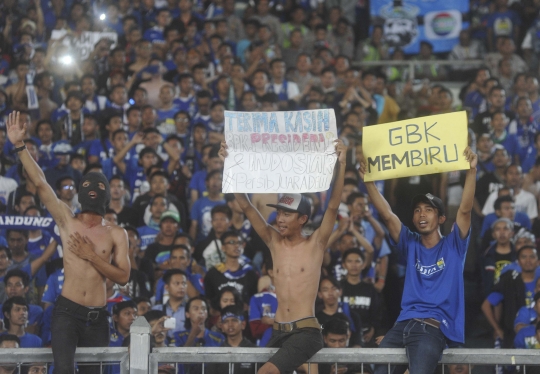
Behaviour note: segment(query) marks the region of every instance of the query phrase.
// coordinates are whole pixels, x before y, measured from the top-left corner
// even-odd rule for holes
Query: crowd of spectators
[[[26,146],[63,202],[79,213],[77,190],[82,174],[99,170],[110,180],[111,200],[105,219],[126,228],[130,242],[131,278],[126,288],[107,282],[108,307],[111,314],[111,346],[129,345],[129,328],[137,316],[144,316],[152,326],[163,324],[165,315],[176,320],[175,328],[154,333],[155,346],[263,346],[269,339],[277,303],[272,284],[272,263],[268,249],[254,231],[232,195],[221,194],[223,164],[217,152],[224,137],[224,110],[259,111],[335,109],[340,137],[350,149],[340,215],[325,256],[316,309],[328,346],[371,347],[399,315],[403,265],[385,239],[386,231],[368,200],[357,170],[362,156],[362,127],[421,116],[468,110],[469,143],[480,156],[471,245],[465,277],[482,286],[482,309],[500,346],[538,348],[538,302],[536,238],[540,238],[538,203],[540,195],[540,103],[538,75],[540,46],[540,5],[536,2],[501,0],[471,0],[471,28],[460,31],[459,40],[449,54],[434,56],[432,42],[422,39],[419,54],[411,56],[386,44],[382,25],[369,25],[369,1],[257,1],[253,4],[224,0],[145,0],[141,1],[5,0],[0,4],[0,126],[11,111],[21,111],[22,120],[30,124]],[[51,310],[63,286],[62,245],[50,231],[33,226],[14,228],[2,224],[0,242],[0,297],[4,331],[21,347],[49,346]],[[401,220],[411,226],[410,198],[419,192],[439,195],[446,204],[448,231],[459,206],[464,174],[460,171],[376,182]],[[49,217],[12,150],[4,125],[0,127],[0,205],[4,216]],[[306,233],[318,226],[324,211],[328,193],[309,193],[313,211]],[[277,201],[277,194],[251,195],[252,202],[271,224],[276,214],[265,204]],[[362,68],[361,61],[397,61],[416,59],[414,78],[403,65]],[[472,61],[469,65],[438,65],[437,59]],[[238,364],[238,370],[253,371],[249,365]],[[454,94],[457,81],[462,85],[459,95]],[[210,372],[220,372],[220,367],[209,365]]]

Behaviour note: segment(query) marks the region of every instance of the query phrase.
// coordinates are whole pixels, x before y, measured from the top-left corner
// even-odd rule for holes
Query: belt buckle
[[[93,310],[94,311],[89,311],[87,315],[87,319],[90,321],[95,322],[99,317],[99,311]],[[94,316],[96,317],[93,317]]]
[[[293,330],[295,328],[296,324],[295,322],[287,322],[285,323],[281,323],[281,327],[283,328],[279,329],[286,332],[289,332]]]

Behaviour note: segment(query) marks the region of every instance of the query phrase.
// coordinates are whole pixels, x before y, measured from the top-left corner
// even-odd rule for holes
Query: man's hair
[[[194,297],[189,299],[185,307],[185,313],[189,313],[189,310],[191,305],[193,301],[200,300],[204,302],[208,311],[209,306],[208,303],[204,297],[200,296],[196,296]],[[184,323],[186,330],[191,329],[191,322],[189,318],[186,318]]]
[[[352,254],[356,254],[359,255],[363,262],[365,262],[365,256],[363,252],[358,248],[349,248],[343,253],[342,257],[342,261],[344,264],[348,256]]]
[[[346,203],[348,205],[352,205],[356,199],[360,198],[364,198],[367,196],[361,192],[352,192],[348,197]]]
[[[13,334],[3,334],[5,335],[0,335],[0,345],[5,341],[15,341],[13,342],[19,343],[18,344],[20,348],[20,341],[19,337]]]
[[[319,291],[323,281],[326,280],[332,283],[333,286],[341,290],[342,288],[341,284],[339,282],[336,278],[329,276],[322,276],[319,283]]]
[[[125,301],[119,302],[115,304],[114,304],[112,312],[113,312],[113,315],[119,315],[122,310],[130,307],[134,309],[137,309],[137,307],[136,303],[132,300],[127,300]]]
[[[344,181],[344,186],[348,185],[352,185],[356,187],[357,189],[358,187],[358,181],[355,180],[351,178],[346,178]]]
[[[234,237],[236,238],[240,237],[240,234],[235,230],[230,229],[221,235],[220,240],[223,246],[225,240],[230,237]]]
[[[15,304],[18,305],[26,306],[28,310],[28,304],[24,298],[19,296],[14,296],[5,301],[2,307],[2,315],[4,319],[4,323],[6,328],[9,329],[10,325],[10,323],[9,318],[6,317],[6,313],[9,314]]]
[[[0,252],[4,251],[6,254],[9,260],[10,259],[11,261],[12,256],[11,251],[8,247],[4,246],[0,246]]]
[[[223,205],[218,205],[212,208],[211,213],[211,217],[213,220],[214,215],[218,213],[222,213],[226,215],[229,220],[233,219],[232,218],[232,212],[231,208],[227,205],[225,204],[221,204]]]
[[[209,181],[211,178],[218,174],[222,175],[224,173],[220,170],[214,170],[210,172],[206,175],[205,182]]]
[[[229,292],[232,294],[235,302],[234,306],[235,305],[243,305],[242,297],[239,291],[235,287],[231,286],[226,286],[222,288],[221,288],[218,293],[213,300],[211,300],[212,305],[214,309],[219,310],[221,310],[220,301],[224,293]],[[188,310],[187,307],[186,310]]]
[[[182,244],[176,244],[178,245],[173,245],[173,246],[169,252],[170,256],[172,256],[172,252],[180,249],[185,251],[187,255],[188,258],[191,258],[191,254],[189,248],[186,246]]]
[[[514,203],[514,200],[512,196],[508,195],[498,197],[495,201],[494,206],[495,211],[500,210],[503,202],[504,203],[507,202]]]
[[[193,246],[193,241],[189,234],[181,232],[176,234],[173,241],[177,239],[178,238],[187,238],[190,245],[191,246]]]
[[[9,229],[7,230],[6,231],[6,238],[8,238],[12,232],[18,233],[22,235],[28,240],[29,234],[28,230],[16,229]]]
[[[243,316],[244,314],[243,309],[240,305],[236,304],[232,305],[229,305],[222,309],[221,310],[221,314],[222,316],[228,313],[230,313],[234,315],[235,316]]]
[[[13,277],[17,277],[21,278],[24,287],[28,286],[30,282],[30,278],[28,274],[22,270],[20,269],[13,269],[9,271],[8,271],[4,278],[3,283],[7,286],[9,279]]]
[[[184,275],[186,278],[187,280],[187,275],[183,270],[177,269],[170,269],[164,274],[162,279],[163,279],[164,284],[168,285],[174,275]]]
[[[151,310],[144,314],[144,317],[147,321],[149,323],[153,321],[158,320],[163,317],[166,316],[166,313],[160,310]]]
[[[75,184],[75,182],[74,178],[68,175],[65,175],[57,180],[55,186],[57,191],[62,189],[62,182],[67,181],[65,180],[70,180],[74,182]]]
[[[535,250],[533,251],[537,252],[537,250],[535,246],[531,245],[526,245],[522,247],[517,251],[517,258],[519,259],[521,252],[525,250]]]
[[[36,197],[34,194],[27,190],[23,190],[23,191],[16,193],[15,201],[15,205],[17,206],[20,205],[22,198],[27,196],[31,196],[34,198],[34,202]]]
[[[337,313],[332,316],[332,318],[326,322],[323,326],[323,335],[328,337],[328,334],[347,335],[349,330],[349,323],[346,316],[341,313]],[[340,316],[340,314],[344,316],[345,319]]]

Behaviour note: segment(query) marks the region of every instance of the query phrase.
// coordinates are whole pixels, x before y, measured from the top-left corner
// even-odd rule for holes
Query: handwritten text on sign
[[[328,190],[336,161],[335,146],[337,135],[335,114],[331,108],[324,110],[289,111],[283,112],[239,112],[225,111],[225,138],[228,148],[228,156],[225,162],[223,180],[223,193],[239,192],[262,193],[293,192],[314,192]]]
[[[468,143],[467,121],[466,112],[460,112],[424,117],[374,126],[364,127],[363,140],[363,151],[367,164],[367,170],[365,181],[380,180],[468,169],[469,165],[463,155],[465,149]]]

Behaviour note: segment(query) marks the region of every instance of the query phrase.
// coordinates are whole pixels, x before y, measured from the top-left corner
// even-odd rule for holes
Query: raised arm
[[[31,273],[33,277],[43,265],[52,257],[56,250],[58,243],[53,238],[40,257],[34,260],[30,263],[31,267]]]
[[[257,233],[266,244],[267,244],[269,248],[272,241],[272,235],[277,234],[277,231],[270,225],[269,225],[265,219],[249,200],[245,193],[235,193],[235,197],[239,205]],[[225,159],[228,155],[226,141],[222,141],[219,155],[222,161],[225,162]]]
[[[365,182],[366,188],[371,201],[389,230],[390,235],[395,242],[398,242],[401,231],[402,224],[398,217],[393,213],[389,204],[379,191],[373,182]],[[363,180],[366,170],[366,162],[364,158],[361,163],[360,172],[361,177]]]
[[[341,196],[344,183],[344,177],[346,165],[346,160],[347,148],[341,140],[337,140],[336,147],[336,151],[338,158],[336,165],[336,175],[332,192],[327,208],[320,226],[316,231],[315,234],[317,234],[316,240],[320,243],[323,250],[326,250],[328,241],[333,230],[335,223],[339,206],[341,202]]]
[[[20,122],[20,112],[11,112],[6,122],[7,132],[8,137],[16,149],[22,148],[18,153],[23,166],[26,170],[29,178],[36,187],[41,201],[44,204],[59,227],[63,227],[69,218],[73,217],[73,213],[67,205],[59,199],[52,188],[47,182],[43,171],[31,156],[25,146],[24,139],[26,138],[27,124]]]
[[[464,152],[466,158],[470,165],[470,168],[467,172],[460,205],[457,212],[456,221],[460,231],[460,237],[465,238],[471,226],[471,213],[473,209],[475,189],[476,185],[476,177],[477,155],[472,151],[470,147],[467,147]]]
[[[126,169],[126,165],[124,161],[124,159],[126,155],[130,150],[130,149],[136,145],[141,143],[144,137],[143,133],[138,133],[133,136],[133,138],[114,156],[113,161],[121,172],[125,173]]]

